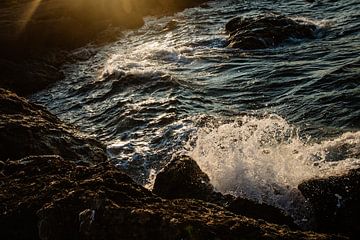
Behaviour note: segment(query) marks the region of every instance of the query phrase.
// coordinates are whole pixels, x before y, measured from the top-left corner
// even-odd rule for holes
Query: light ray
[[[19,24],[18,33],[20,33],[24,30],[36,11],[42,1],[43,0],[33,0],[25,10],[25,11],[22,15],[20,19]]]

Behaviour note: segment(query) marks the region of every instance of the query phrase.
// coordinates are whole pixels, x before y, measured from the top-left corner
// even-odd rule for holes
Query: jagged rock
[[[0,176],[1,189],[0,200],[0,224],[2,228],[0,235],[0,239],[39,239],[38,230],[38,222],[37,211],[42,208],[45,204],[54,201],[60,201],[65,197],[77,197],[70,202],[65,202],[68,204],[67,209],[61,209],[63,216],[56,221],[65,222],[68,220],[69,225],[75,224],[68,229],[64,228],[60,230],[63,232],[60,239],[76,239],[79,237],[78,224],[78,212],[75,216],[67,214],[72,204],[76,204],[80,203],[87,207],[95,207],[97,197],[105,194],[111,200],[117,189],[121,189],[120,193],[116,195],[117,204],[125,202],[131,202],[136,204],[137,199],[145,199],[153,195],[150,192],[137,185],[127,176],[110,164],[106,162],[94,166],[78,165],[73,162],[67,161],[58,156],[34,156],[15,161],[7,161],[2,170],[3,176]],[[41,236],[45,234],[43,228],[40,228],[41,232]],[[76,226],[76,231],[71,231]],[[81,205],[75,205],[81,209]]]
[[[164,200],[154,195],[148,190],[136,184],[127,176],[108,162],[90,166],[75,164],[75,161],[67,161],[58,156],[34,156],[15,161],[5,161],[0,176],[0,186],[2,190],[0,196],[0,222],[1,228],[0,237],[5,240],[30,239],[55,240],[88,239],[214,239],[244,239],[343,239],[333,236],[308,232],[292,231],[285,227],[251,219],[230,213],[223,208],[213,204],[191,199]]]
[[[351,170],[346,174],[339,176],[332,176],[327,178],[313,179],[301,183],[298,187],[301,192],[309,201],[313,207],[317,226],[319,231],[335,233],[343,233],[355,239],[360,235],[360,191],[359,193],[360,185],[360,169],[354,169],[356,170]]]
[[[267,14],[254,17],[237,17],[229,21],[226,25],[226,30],[230,35],[228,41],[229,43],[229,47],[235,48],[239,48],[247,50],[275,47],[283,43],[291,38],[302,39],[306,38],[310,39],[315,38],[316,26],[309,23],[306,23],[300,20],[294,20],[285,16],[274,14]]]
[[[263,219],[271,223],[284,224],[295,229],[297,227],[291,217],[287,216],[278,208],[265,204],[260,204],[253,201],[241,198],[240,197],[236,198],[230,195],[224,195],[215,191],[207,174],[202,171],[196,162],[188,156],[177,156],[157,175],[152,192],[164,198],[171,199],[181,198],[202,200],[216,204],[224,207],[231,212],[256,219]]]
[[[212,195],[214,191],[213,187],[210,183],[209,177],[204,173],[193,159],[187,156],[176,156],[164,169],[164,170],[157,174],[153,189],[154,193],[162,197],[170,199],[179,198],[192,198],[204,200],[210,200]]]
[[[101,143],[93,139],[88,138],[73,128],[63,123],[56,117],[39,105],[33,104],[11,92],[0,88],[0,159],[4,161],[9,159],[14,160],[33,155],[59,155],[67,160],[73,160],[89,162],[101,162],[106,159],[105,146]]]

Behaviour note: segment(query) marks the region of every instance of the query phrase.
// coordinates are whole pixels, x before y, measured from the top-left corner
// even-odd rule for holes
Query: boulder
[[[1,187],[0,202],[0,222],[2,229],[0,236],[3,240],[32,239],[52,240],[91,239],[198,239],[239,239],[239,235],[243,239],[343,239],[334,236],[309,232],[292,231],[285,227],[251,219],[231,213],[219,206],[199,200],[189,199],[164,200],[154,195],[148,190],[138,185],[119,170],[107,162],[90,166],[75,164],[75,161],[67,161],[58,156],[34,156],[15,161],[6,161],[2,168],[0,178]]]
[[[32,155],[58,155],[67,160],[73,160],[92,163],[98,162],[102,162],[107,159],[106,152],[106,147],[101,143],[82,134],[74,128],[63,123],[56,117],[42,107],[32,103],[25,99],[20,97],[13,93],[4,89],[0,89],[0,160],[15,160]]]
[[[344,175],[313,179],[301,183],[298,187],[301,192],[308,200],[313,207],[316,220],[317,228],[320,231],[334,233],[341,233],[349,236],[355,239],[360,235],[360,191],[359,193],[360,185],[360,169],[351,170]]]
[[[299,39],[312,39],[316,37],[317,26],[300,20],[295,20],[285,16],[276,14],[266,14],[253,17],[237,17],[229,21],[226,25],[226,30],[230,35],[228,42],[228,46],[232,48],[239,48],[247,50],[269,48],[278,46],[283,43],[292,38]]]
[[[154,193],[160,196],[168,199],[183,198],[191,198],[204,200],[209,201],[212,197],[214,191],[213,187],[210,183],[209,177],[204,173],[193,159],[187,156],[176,156],[162,171],[157,174],[153,189]]]
[[[262,219],[272,223],[280,224],[284,224],[292,228],[296,229],[297,227],[291,217],[287,216],[278,208],[262,203],[262,204],[246,199],[240,197],[236,198],[230,195],[225,195],[215,191],[207,174],[202,171],[196,162],[188,156],[176,156],[156,177],[153,190],[154,193],[164,198],[169,199],[183,198],[184,199],[198,199],[213,203],[223,207],[232,212],[240,215],[257,219]]]

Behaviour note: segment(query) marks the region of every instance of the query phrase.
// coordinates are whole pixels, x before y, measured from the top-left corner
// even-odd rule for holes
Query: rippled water
[[[97,137],[107,143],[109,155],[114,163],[126,171],[137,181],[145,185],[151,183],[155,175],[171,158],[175,152],[186,153],[194,157],[218,190],[270,203],[286,210],[291,209],[289,198],[302,180],[315,176],[333,174],[344,169],[358,167],[360,160],[360,7],[358,0],[329,1],[316,1],[312,3],[304,1],[229,1],[217,1],[164,18],[147,18],[145,26],[138,30],[126,32],[118,41],[99,48],[90,46],[76,51],[73,55],[87,58],[64,67],[66,79],[50,89],[34,95],[33,100],[46,106],[63,120],[75,124],[82,130]],[[241,15],[258,15],[267,12],[275,12],[316,24],[318,28],[317,38],[310,40],[292,40],[276,48],[271,49],[247,51],[227,48],[225,25],[231,18]]]

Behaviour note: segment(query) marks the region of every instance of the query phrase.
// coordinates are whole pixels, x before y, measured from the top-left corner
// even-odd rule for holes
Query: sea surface
[[[162,18],[148,17],[144,26],[137,30],[123,32],[117,41],[98,48],[91,44],[72,53],[76,61],[65,65],[63,69],[66,79],[46,90],[32,96],[32,100],[45,106],[64,121],[75,125],[83,131],[107,143],[109,157],[114,164],[125,171],[139,183],[150,188],[156,175],[171,159],[174,154],[188,154],[194,158],[218,191],[248,198],[279,207],[295,218],[304,228],[311,227],[311,210],[297,189],[298,184],[311,177],[334,175],[360,166],[360,0],[329,1],[324,0],[306,1],[234,1],[211,1],[205,5]],[[275,48],[258,50],[227,49],[226,23],[235,16],[259,16],[267,13],[277,13],[317,25],[317,38],[309,40],[292,39]]]

